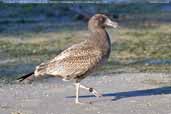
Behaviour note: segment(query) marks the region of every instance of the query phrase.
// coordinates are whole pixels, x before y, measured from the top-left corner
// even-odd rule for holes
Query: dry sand
[[[44,79],[40,81],[36,81],[31,84],[15,84],[9,85],[11,84],[0,85],[0,114],[171,114],[171,86],[169,86],[168,83],[171,85],[171,74],[155,73],[157,74],[151,73],[153,74],[145,73],[125,73],[121,74],[107,74],[99,76],[89,76],[81,83],[94,87],[103,93],[104,96],[100,98],[96,98],[85,90],[81,90],[81,94],[80,101],[85,102],[92,101],[92,104],[88,104],[80,105],[74,104],[75,96],[75,88],[71,82],[63,82],[53,78],[48,79]]]

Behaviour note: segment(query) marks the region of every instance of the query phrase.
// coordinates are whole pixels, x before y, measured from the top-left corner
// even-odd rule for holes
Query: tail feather
[[[36,67],[35,73],[36,77],[38,75],[42,75],[46,74],[46,70],[48,66],[48,63],[44,63],[40,64],[40,65]]]
[[[34,71],[30,73],[18,78],[18,79],[15,80],[18,82],[24,82],[26,79],[26,83],[27,81],[31,81],[35,78],[33,77],[36,76],[40,75],[38,76],[43,75],[46,73],[46,69],[48,65],[47,63],[43,63],[41,64],[40,65],[36,67],[35,72]]]
[[[17,79],[18,82],[21,82],[25,80],[26,79],[32,78],[34,73],[35,72],[31,72],[31,73],[25,75]]]

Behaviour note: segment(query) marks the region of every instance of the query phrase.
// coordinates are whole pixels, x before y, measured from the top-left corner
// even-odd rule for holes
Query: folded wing
[[[99,49],[95,49],[95,47],[90,45],[86,45],[86,43],[82,43],[80,44],[76,44],[64,51],[60,54],[50,61],[49,62],[40,64],[36,69],[35,74],[40,75],[46,74],[50,75],[59,76],[67,80],[74,79],[80,77],[87,72],[91,72],[101,61],[102,55],[101,56],[101,52]]]

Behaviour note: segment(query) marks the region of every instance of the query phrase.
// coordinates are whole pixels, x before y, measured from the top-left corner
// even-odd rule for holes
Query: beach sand
[[[74,85],[70,82],[64,82],[58,79],[54,78],[43,79],[39,81],[35,81],[31,84],[0,84],[0,114],[171,114],[171,74],[157,73],[121,73],[119,74],[103,74],[96,76],[90,76],[83,80],[82,83],[95,88],[102,93],[103,93],[103,97],[97,98],[86,91],[81,89],[80,98],[81,101],[86,103],[81,105],[75,104],[75,89]],[[90,102],[91,100],[91,104],[87,104]]]

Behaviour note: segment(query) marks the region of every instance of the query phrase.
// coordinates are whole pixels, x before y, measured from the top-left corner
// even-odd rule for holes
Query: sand
[[[55,78],[43,79],[40,81],[35,81],[31,84],[0,84],[0,114],[171,114],[171,86],[168,85],[171,84],[171,74],[155,73],[122,73],[120,74],[104,74],[96,76],[90,76],[85,79],[82,83],[90,86],[95,88],[102,93],[103,93],[103,97],[97,98],[90,93],[84,90],[81,90],[81,95],[80,100],[86,104],[79,105],[74,103],[75,97],[75,89],[74,85],[70,82],[64,82],[60,80]],[[92,104],[88,104],[91,100]]]

